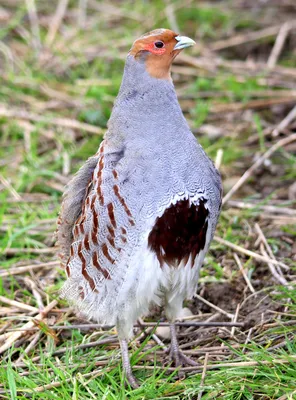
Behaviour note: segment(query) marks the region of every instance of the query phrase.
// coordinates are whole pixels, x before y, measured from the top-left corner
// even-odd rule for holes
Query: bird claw
[[[198,366],[198,363],[197,363],[189,357],[183,354],[181,350],[171,348],[169,351],[169,357],[176,367],[183,366]]]
[[[198,366],[198,363],[197,363],[189,357],[183,354],[181,350],[177,349],[175,349],[171,347],[169,350],[169,357],[170,359],[174,364],[176,368],[190,366]],[[180,370],[178,372],[178,378],[181,380],[185,378],[185,374],[184,371]]]

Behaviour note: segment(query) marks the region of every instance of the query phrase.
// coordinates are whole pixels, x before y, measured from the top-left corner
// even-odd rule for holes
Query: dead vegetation
[[[190,53],[180,55],[173,69],[173,76],[183,110],[195,134],[221,170],[224,184],[223,212],[213,245],[202,272],[199,293],[188,305],[194,315],[178,328],[181,347],[200,363],[199,367],[183,368],[190,375],[183,382],[175,383],[169,365],[164,376],[156,367],[166,362],[164,351],[167,344],[150,328],[156,326],[159,318],[164,323],[160,310],[155,310],[136,329],[134,367],[144,381],[151,377],[146,386],[146,398],[167,398],[292,399],[295,394],[295,335],[296,183],[296,3],[291,0],[198,2],[134,3],[100,2],[93,0],[44,2],[0,0],[0,66],[2,84],[0,90],[0,183],[1,219],[0,352],[3,361],[0,378],[0,398],[24,398],[28,395],[38,398],[91,398],[99,393],[107,399],[120,398],[119,354],[116,333],[112,328],[100,328],[85,321],[58,299],[58,290],[64,277],[57,261],[53,235],[62,192],[71,175],[87,157],[95,153],[100,143],[119,84],[125,55],[133,39],[143,32],[159,26],[170,27],[196,39],[199,46]],[[103,383],[99,388],[91,386],[99,375]],[[130,398],[144,398],[140,390]],[[149,388],[152,383],[160,388],[158,393]]]

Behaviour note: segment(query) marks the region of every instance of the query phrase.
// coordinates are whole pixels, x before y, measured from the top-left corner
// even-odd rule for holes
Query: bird
[[[101,324],[116,327],[120,344],[123,369],[126,381],[134,388],[140,386],[133,373],[129,357],[128,344],[133,334],[133,325],[138,318],[147,314],[153,305],[163,305],[170,325],[171,341],[169,356],[176,367],[183,365],[195,365],[194,361],[184,355],[179,348],[175,324],[184,300],[192,298],[196,291],[200,269],[215,231],[220,212],[222,191],[220,174],[191,131],[180,107],[171,76],[171,65],[176,56],[184,49],[194,45],[196,41],[167,29],[157,29],[143,35],[135,40],[126,58],[122,82],[109,119],[106,132],[97,152],[87,160],[66,187],[57,223],[57,237],[60,250],[59,256],[67,277],[60,294],[89,319]]]

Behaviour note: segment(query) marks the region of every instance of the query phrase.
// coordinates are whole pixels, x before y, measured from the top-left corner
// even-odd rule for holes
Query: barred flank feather
[[[66,188],[63,198],[62,208],[61,209],[58,220],[57,235],[57,243],[60,249],[59,257],[64,267],[70,254],[70,250],[73,239],[73,228],[76,221],[79,217],[82,211],[82,205],[87,193],[89,183],[91,180],[93,172],[98,162],[99,155],[94,156],[89,158],[85,164],[80,169],[69,183]]]

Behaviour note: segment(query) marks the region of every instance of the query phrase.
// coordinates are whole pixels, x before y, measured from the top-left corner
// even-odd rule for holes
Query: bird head
[[[138,62],[144,62],[148,73],[153,77],[160,79],[170,79],[170,67],[175,57],[179,54],[182,49],[195,45],[195,41],[185,36],[181,36],[173,31],[166,29],[158,29],[147,33],[142,36],[134,42],[129,54],[135,58]]]

